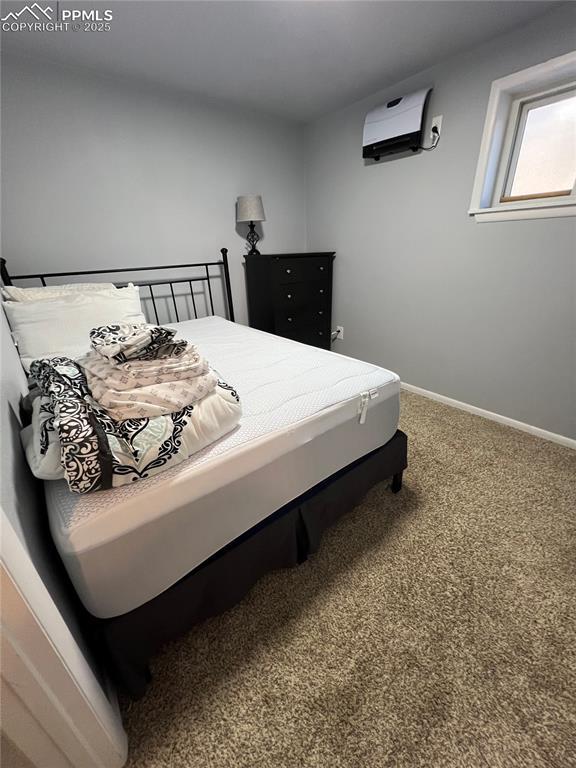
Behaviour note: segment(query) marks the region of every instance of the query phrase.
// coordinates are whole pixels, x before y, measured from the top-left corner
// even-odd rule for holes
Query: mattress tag
[[[377,389],[371,389],[369,392],[369,396],[371,400],[377,398],[379,395],[379,393]]]

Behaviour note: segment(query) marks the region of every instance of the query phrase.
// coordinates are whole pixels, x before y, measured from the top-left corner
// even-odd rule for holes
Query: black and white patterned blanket
[[[119,323],[95,328],[90,331],[90,340],[92,348],[105,358],[112,359],[119,363],[124,363],[131,359],[142,360],[156,360],[170,357],[176,358],[184,354],[189,345],[187,341],[174,339],[176,331],[167,327],[142,324]]]
[[[38,477],[47,477],[42,471],[43,460],[54,453],[54,444],[59,445],[62,474],[73,492],[84,493],[124,485],[155,474],[176,465],[230,431],[238,424],[241,414],[240,400],[234,388],[219,380],[215,390],[200,401],[177,412],[153,418],[140,418],[117,422],[111,419],[92,397],[81,367],[68,357],[35,360],[31,367],[31,376],[38,384],[40,393],[32,415],[34,461],[28,456],[31,468]]]

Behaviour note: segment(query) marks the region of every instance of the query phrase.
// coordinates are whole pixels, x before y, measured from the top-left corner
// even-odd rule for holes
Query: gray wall
[[[238,194],[254,192],[263,196],[268,221],[263,226],[262,251],[304,250],[306,241],[304,132],[301,126],[154,89],[97,75],[88,71],[74,71],[47,62],[4,57],[2,84],[2,247],[13,271],[57,270],[183,262],[218,257],[221,246],[230,250],[233,291],[239,321],[246,321],[243,257],[245,240],[235,230],[235,200]]]
[[[576,6],[563,7],[538,21],[455,59],[450,60],[314,123],[309,129],[308,196],[309,249],[336,249],[334,322],[345,326],[345,339],[332,348],[397,370],[404,381],[560,434],[576,438],[576,219],[518,221],[478,224],[467,216],[491,80],[575,49]],[[434,87],[428,116],[444,115],[441,143],[436,151],[365,167],[361,157],[362,126],[366,112],[393,97],[429,85]]]

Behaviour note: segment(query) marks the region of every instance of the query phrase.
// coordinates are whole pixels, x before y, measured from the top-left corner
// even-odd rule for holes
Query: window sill
[[[475,218],[476,222],[481,223],[495,221],[503,221],[552,218],[563,217],[571,217],[576,216],[576,205],[567,205],[569,206],[519,208],[509,209],[504,209],[499,207],[478,209],[473,209],[469,210],[469,214]]]

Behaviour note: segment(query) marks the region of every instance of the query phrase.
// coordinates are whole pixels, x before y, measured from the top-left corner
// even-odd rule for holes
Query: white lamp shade
[[[266,220],[261,196],[257,195],[242,195],[237,198],[236,209],[236,219],[237,223],[246,222],[261,222]]]

